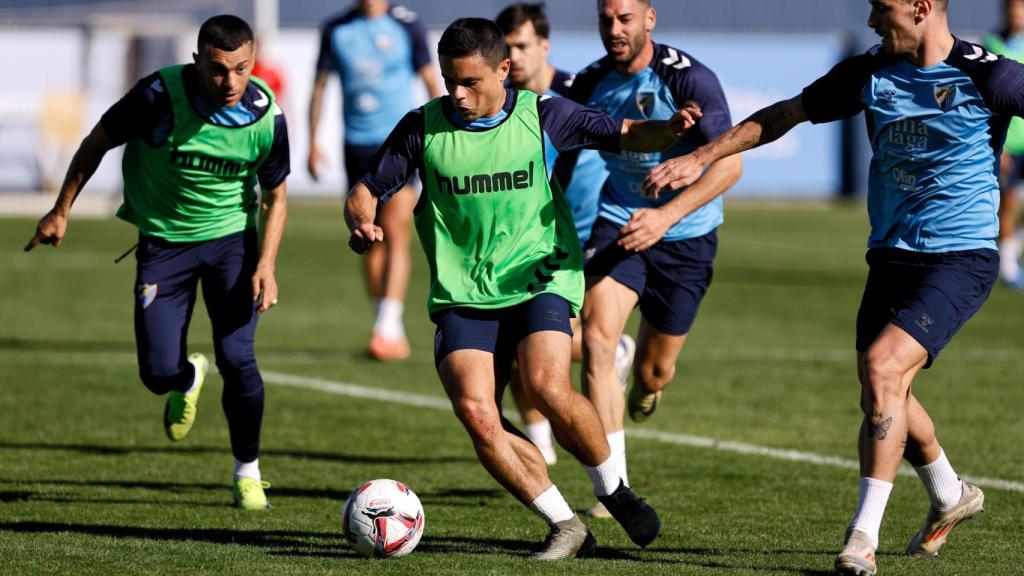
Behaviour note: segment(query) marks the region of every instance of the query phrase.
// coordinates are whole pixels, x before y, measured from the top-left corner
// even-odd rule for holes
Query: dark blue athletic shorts
[[[984,249],[938,253],[922,253],[892,248],[878,248],[867,251],[869,273],[857,319],[856,349],[860,352],[866,351],[890,322],[908,333],[927,350],[929,357],[925,367],[929,368],[940,352],[987,298],[998,276],[999,260],[997,251]]]
[[[1001,174],[1001,185],[1004,187],[1014,187],[1020,184],[1024,178],[1024,155],[1010,154],[1012,166],[1010,171]]]
[[[365,176],[373,167],[372,162],[380,146],[358,146],[345,143],[343,148],[344,162],[347,179],[347,186],[349,190]]]
[[[530,334],[543,331],[556,331],[571,335],[570,319],[572,315],[569,303],[558,294],[542,293],[527,301],[507,308],[488,310],[465,307],[450,308],[436,314],[432,319],[437,327],[435,335],[435,365],[439,365],[448,354],[457,350],[468,349],[482,350],[494,354],[496,372],[503,373],[510,367],[519,343]]]
[[[627,251],[616,243],[620,237],[619,226],[600,217],[595,223],[586,247],[587,260],[584,269],[587,278],[608,276],[638,293],[640,311],[646,321],[659,332],[671,335],[683,335],[688,333],[696,317],[699,306],[711,283],[713,274],[713,261],[717,251],[717,230],[699,237],[677,241],[662,241],[639,253]]]

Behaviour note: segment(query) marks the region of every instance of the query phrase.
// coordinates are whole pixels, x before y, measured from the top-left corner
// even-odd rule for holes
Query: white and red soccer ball
[[[402,483],[388,479],[376,479],[363,484],[350,495],[342,514],[343,535],[356,551],[366,557],[395,558],[409,554],[416,547],[423,533],[425,519],[422,506],[416,494]]]

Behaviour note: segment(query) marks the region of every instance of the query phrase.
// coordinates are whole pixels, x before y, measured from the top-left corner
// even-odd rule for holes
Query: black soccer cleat
[[[661,523],[656,511],[642,498],[638,497],[633,491],[620,480],[620,485],[611,495],[598,497],[599,501],[603,504],[611,515],[625,530],[633,542],[642,548],[647,546],[660,535]]]

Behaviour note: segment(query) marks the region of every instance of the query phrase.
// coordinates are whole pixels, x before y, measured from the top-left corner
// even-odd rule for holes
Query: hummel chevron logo
[[[262,108],[269,104],[269,97],[264,93],[260,92],[260,98],[252,103],[253,105]]]
[[[682,70],[691,66],[691,61],[686,56],[680,55],[674,48],[668,48],[669,57],[662,59],[662,63],[678,70]]]
[[[553,253],[545,257],[540,266],[535,269],[534,275],[537,283],[530,282],[527,287],[528,291],[532,293],[539,291],[544,285],[554,280],[554,272],[562,268],[562,264],[570,255],[570,253],[562,250],[556,246]]]
[[[973,52],[971,55],[966,55],[965,58],[972,61],[990,62],[997,60],[997,55],[987,51],[978,46],[972,46]]]

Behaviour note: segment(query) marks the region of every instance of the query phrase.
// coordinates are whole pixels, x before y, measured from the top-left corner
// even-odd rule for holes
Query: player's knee
[[[603,361],[610,359],[614,361],[615,350],[622,335],[614,331],[595,324],[589,324],[584,327],[582,340],[584,351],[584,357],[593,360]]]
[[[458,417],[472,438],[476,441],[485,441],[493,435],[500,426],[500,419],[493,401],[469,397],[462,397],[455,402],[453,406]]]
[[[634,376],[639,379],[646,388],[652,390],[658,390],[662,388],[673,379],[676,371],[676,367],[674,362],[668,362],[661,359],[649,359],[637,363],[635,370]]]
[[[225,345],[216,355],[216,364],[219,370],[222,375],[239,375],[256,370],[256,362],[254,349],[250,346],[236,345]]]
[[[871,349],[865,356],[862,379],[866,398],[864,404],[866,409],[870,409],[870,405],[875,405],[893,398],[905,397],[907,392],[904,383],[904,371],[895,357],[886,350],[878,349]]]
[[[181,389],[181,383],[185,377],[176,362],[156,365],[152,364],[139,367],[139,377],[143,384],[152,392],[159,395],[165,394],[172,391]]]

